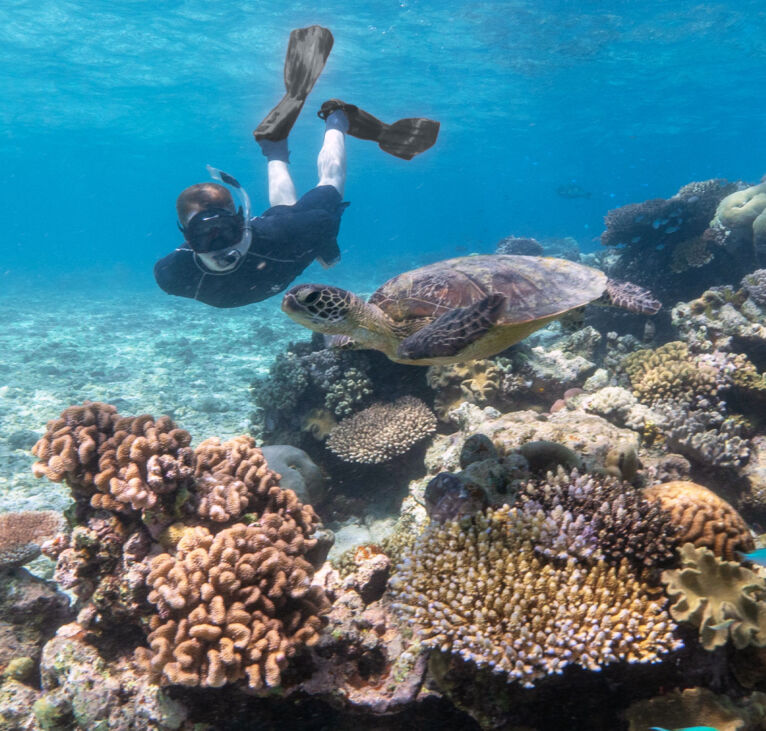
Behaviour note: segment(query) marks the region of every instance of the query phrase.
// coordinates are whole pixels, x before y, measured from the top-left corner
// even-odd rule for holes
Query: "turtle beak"
[[[292,294],[292,291],[289,291],[284,295],[281,306],[282,311],[289,315],[291,315],[299,309],[297,304],[297,300],[294,294]]]

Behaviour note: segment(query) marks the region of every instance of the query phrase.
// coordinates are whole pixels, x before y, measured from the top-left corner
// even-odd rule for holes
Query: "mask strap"
[[[208,164],[206,167],[208,172],[212,179],[216,180],[229,186],[235,190],[241,202],[243,210],[243,214],[246,222],[249,222],[251,215],[251,209],[250,200],[248,194],[240,184],[234,177],[223,171]]]

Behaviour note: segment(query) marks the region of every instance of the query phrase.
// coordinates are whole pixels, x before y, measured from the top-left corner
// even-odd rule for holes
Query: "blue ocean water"
[[[344,259],[334,270],[309,269],[305,278],[368,287],[405,266],[472,251],[490,252],[502,236],[574,236],[585,249],[596,248],[605,212],[623,204],[672,195],[683,183],[715,177],[758,181],[766,159],[766,8],[756,0],[716,2],[589,2],[502,0],[469,3],[399,0],[305,2],[168,0],[153,5],[135,0],[7,0],[0,5],[0,84],[5,221],[0,270],[5,286],[119,287],[153,291],[152,262],[179,244],[173,204],[180,189],[206,178],[206,162],[235,174],[249,190],[255,210],[267,207],[265,164],[250,132],[283,94],[282,67],[289,29],[318,22],[334,31],[336,47],[291,136],[293,172],[300,193],[315,184],[315,163],[323,127],[313,113],[328,96],[352,101],[387,121],[414,115],[432,116],[443,124],[436,147],[409,163],[387,156],[371,143],[349,140],[348,208],[339,237]],[[590,198],[565,199],[555,189],[570,182],[592,193]]]

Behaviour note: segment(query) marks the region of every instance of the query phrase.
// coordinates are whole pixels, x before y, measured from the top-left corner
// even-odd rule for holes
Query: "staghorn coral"
[[[710,549],[718,556],[728,560],[735,560],[735,552],[745,553],[754,550],[754,541],[746,524],[737,511],[726,501],[704,486],[688,481],[677,481],[651,486],[643,490],[643,497],[652,502],[658,502],[671,517],[673,523],[679,528],[678,539],[679,543],[690,543],[697,547],[705,547]]]
[[[62,515],[54,511],[20,511],[0,514],[0,571],[21,566],[37,557],[44,542],[53,538],[59,533],[65,529],[65,522]]]
[[[687,345],[679,340],[665,344],[654,350],[648,349],[640,350],[630,354],[622,361],[622,367],[629,377],[634,395],[641,401],[648,404],[670,400],[687,403],[699,396],[717,396],[717,372],[713,367],[701,361],[690,353]]]
[[[415,444],[429,436],[436,428],[436,419],[425,403],[414,397],[404,396],[391,403],[377,403],[340,422],[330,434],[326,443],[327,447],[344,461],[371,464],[385,462],[409,451]]]
[[[675,603],[669,608],[674,620],[688,622],[699,626],[701,644],[705,649],[712,650],[723,645],[730,639],[738,650],[750,645],[761,647],[766,646],[766,580],[737,562],[727,561],[717,557],[711,550],[703,547],[696,548],[690,543],[686,543],[678,550],[682,565],[679,569],[663,571],[662,577],[667,593]]]
[[[176,492],[187,485],[192,475],[191,437],[185,430],[179,429],[168,416],[155,420],[152,416],[120,417],[113,406],[97,402],[86,402],[81,406],[74,406],[64,410],[59,419],[48,422],[46,433],[31,449],[39,461],[32,466],[36,477],[44,476],[53,481],[66,481],[76,496],[88,496],[93,507],[125,512],[156,508],[160,496]]]
[[[580,563],[570,559],[563,563],[545,561],[533,552],[531,542],[540,525],[507,506],[463,521],[428,527],[391,580],[395,611],[413,623],[422,645],[448,652],[531,687],[540,678],[562,672],[566,666],[573,663],[594,671],[614,661],[653,662],[680,644],[673,636],[674,625],[663,610],[664,600],[651,600],[645,587],[632,574],[625,560],[614,566],[602,562]]]
[[[329,606],[323,590],[310,584],[314,569],[305,558],[305,543],[300,531],[276,514],[269,514],[253,525],[236,524],[213,535],[202,526],[186,532],[179,542],[176,555],[162,554],[153,559],[147,581],[151,587],[148,600],[157,607],[158,613],[151,620],[148,640],[151,650],[139,648],[138,659],[161,683],[193,686],[218,687],[246,677],[250,688],[277,687],[288,661],[300,648],[316,643],[322,623],[321,615]]]
[[[646,500],[639,491],[611,476],[578,475],[577,469],[568,474],[560,470],[555,476],[549,473],[547,480],[527,483],[519,493],[519,502],[526,512],[542,511],[544,515],[554,518],[551,529],[561,525],[561,535],[556,538],[556,545],[565,547],[568,540],[582,541],[587,538],[606,561],[616,564],[626,559],[640,570],[653,569],[671,561],[675,554],[677,529],[661,507]],[[578,548],[577,555],[582,555],[582,550]]]

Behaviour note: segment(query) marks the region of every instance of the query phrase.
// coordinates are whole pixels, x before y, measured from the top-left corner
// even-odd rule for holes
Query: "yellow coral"
[[[502,388],[503,371],[494,360],[484,359],[470,362],[442,365],[433,365],[428,368],[426,378],[430,387],[436,391],[434,409],[440,420],[447,420],[448,412],[464,401],[482,406],[486,405],[500,396]]]
[[[680,569],[663,571],[662,578],[668,593],[675,602],[669,610],[674,619],[693,623],[699,627],[701,644],[709,651],[725,644],[730,637],[737,650],[752,645],[760,647],[766,646],[766,582],[760,576],[736,562],[721,560],[710,550],[704,547],[696,548],[687,542],[678,550],[683,565]]]
[[[716,371],[710,366],[700,362],[690,353],[686,344],[679,341],[672,341],[654,350],[644,349],[630,354],[622,362],[622,367],[629,376],[634,395],[645,404],[663,400],[689,401],[695,395],[713,395],[717,394]]]
[[[533,551],[532,541],[542,526],[508,506],[476,516],[469,521],[432,525],[419,539],[391,581],[397,611],[412,621],[423,645],[459,655],[481,667],[488,667],[528,686],[544,676],[560,672],[572,662],[594,671],[613,661],[652,662],[679,644],[673,635],[674,625],[663,609],[664,601],[650,598],[646,587],[633,575],[626,560],[613,567],[603,562],[579,563],[571,558],[563,564],[545,560]]]

